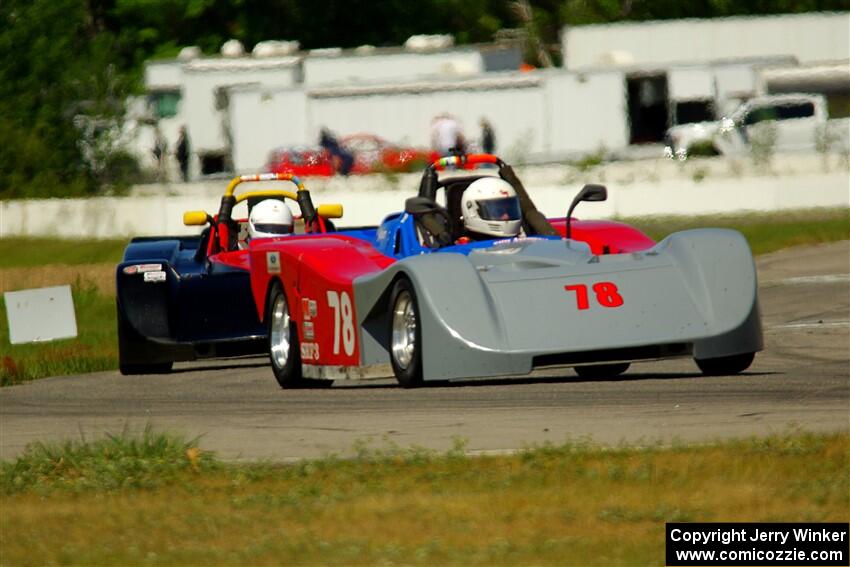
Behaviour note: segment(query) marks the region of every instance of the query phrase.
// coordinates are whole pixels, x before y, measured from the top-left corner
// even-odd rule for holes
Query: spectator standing
[[[182,180],[186,183],[189,179],[189,170],[190,144],[186,128],[185,126],[181,126],[177,143],[176,152],[176,157],[180,167]]]
[[[431,127],[431,142],[432,148],[442,156],[448,156],[456,153],[466,153],[465,142],[460,123],[455,117],[448,113],[444,113],[439,114],[432,120]]]
[[[496,145],[494,132],[490,123],[487,119],[482,117],[480,121],[481,131],[481,145],[483,153],[492,154],[495,152]]]
[[[354,163],[354,156],[348,151],[341,146],[336,138],[327,128],[323,127],[320,132],[320,138],[319,143],[321,147],[329,153],[334,164],[335,170],[346,177],[350,172]]]
[[[167,142],[159,127],[157,126],[154,131],[154,146],[152,152],[156,160],[157,170],[157,179],[160,181],[167,181],[167,151],[168,149]]]

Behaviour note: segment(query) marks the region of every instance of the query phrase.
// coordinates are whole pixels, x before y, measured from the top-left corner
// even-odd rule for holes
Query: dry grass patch
[[[171,480],[148,489],[60,489],[53,478],[5,493],[2,513],[4,561],[10,564],[331,564],[358,565],[391,564],[508,565],[549,564],[611,565],[658,564],[663,561],[665,521],[844,521],[850,504],[850,437],[846,434],[820,435],[799,433],[689,448],[606,449],[580,444],[539,447],[514,456],[467,458],[458,449],[446,455],[394,448],[391,452],[363,453],[354,460],[327,459],[291,465],[220,465],[197,470],[185,465]]]
[[[30,267],[18,267],[0,268],[0,292],[47,287],[62,285],[72,285],[76,282],[88,282],[101,294],[109,296],[115,296],[115,263],[96,263],[75,265],[53,264]]]

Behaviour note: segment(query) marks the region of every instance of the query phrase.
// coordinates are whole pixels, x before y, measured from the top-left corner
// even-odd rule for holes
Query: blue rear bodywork
[[[250,279],[248,271],[210,260],[198,252],[202,236],[173,238],[135,238],[126,248],[123,261],[116,268],[116,293],[121,361],[123,365],[141,365],[217,356],[231,356],[264,352],[266,331],[257,315],[250,288]],[[125,268],[147,264],[160,266],[165,278],[161,281],[147,281],[143,272],[126,273]]]

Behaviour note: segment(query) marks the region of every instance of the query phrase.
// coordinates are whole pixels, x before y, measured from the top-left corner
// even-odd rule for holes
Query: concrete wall
[[[782,164],[793,163],[798,173],[730,175],[723,159],[687,164],[649,161],[630,164],[612,164],[574,179],[575,170],[561,166],[521,168],[517,171],[538,207],[549,217],[562,216],[574,195],[585,182],[603,182],[609,187],[609,198],[607,202],[582,204],[576,215],[580,218],[599,218],[666,214],[683,215],[748,211],[776,211],[814,207],[850,207],[850,196],[847,191],[850,178],[847,168],[825,172],[821,168],[821,156],[813,156],[801,165],[799,156],[785,157]],[[197,227],[182,227],[182,213],[187,210],[217,211],[226,180],[170,187],[181,189],[181,194],[168,195],[169,187],[151,186],[135,190],[137,196],[124,198],[60,199],[0,202],[0,237],[19,236],[48,236],[97,238],[198,233]],[[338,202],[344,204],[345,216],[339,226],[378,224],[387,213],[403,209],[404,200],[418,190],[419,174],[409,174],[394,180],[375,175],[347,178],[307,179],[316,204]],[[707,168],[706,178],[695,179],[694,168]]]
[[[562,32],[562,49],[565,67],[574,70],[587,69],[611,64],[664,66],[683,62],[694,63],[733,59],[789,55],[797,58],[801,64],[850,59],[850,12],[833,13],[810,13],[806,14],[708,19],[695,19],[567,27]]]

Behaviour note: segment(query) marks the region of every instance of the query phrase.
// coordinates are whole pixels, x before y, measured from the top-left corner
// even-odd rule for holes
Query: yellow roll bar
[[[245,182],[272,181],[290,181],[294,183],[299,191],[305,190],[303,183],[298,177],[290,173],[263,173],[259,174],[243,175],[233,178],[229,183],[225,192],[226,197],[233,196],[235,190],[238,185]]]
[[[244,193],[236,197],[235,203],[237,204],[243,201],[251,198],[274,197],[285,197],[297,201],[297,195],[296,193],[284,190],[264,190],[260,191],[256,191]]]

